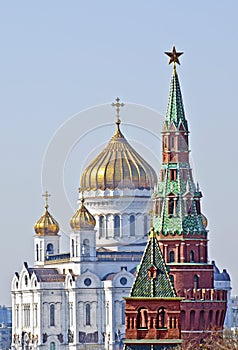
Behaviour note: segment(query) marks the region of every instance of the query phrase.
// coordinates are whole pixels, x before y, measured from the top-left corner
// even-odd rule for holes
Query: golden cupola
[[[34,227],[34,229],[37,235],[42,236],[53,236],[57,235],[60,229],[60,227],[58,223],[49,212],[48,209],[48,197],[50,196],[46,190],[46,194],[42,196],[44,196],[46,200],[45,208],[45,212],[35,224]]]
[[[82,197],[81,201],[81,205],[80,207],[73,216],[70,221],[70,225],[73,231],[86,230],[94,230],[96,223],[96,221],[94,217],[87,209],[84,205],[84,200]]]
[[[120,99],[116,98],[116,103],[111,104],[116,107],[117,115],[116,126],[116,131],[106,147],[87,167],[84,171],[81,177],[80,186],[85,191],[101,189],[101,190],[121,188],[142,189],[152,189],[157,181],[157,176],[154,170],[134,149],[128,142],[120,130],[119,110],[124,104],[120,103]]]

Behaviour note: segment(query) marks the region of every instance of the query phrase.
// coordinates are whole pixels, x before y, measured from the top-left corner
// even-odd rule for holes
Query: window
[[[114,218],[114,235],[115,237],[119,237],[120,235],[120,219],[119,215],[115,215]]]
[[[91,308],[90,304],[86,304],[86,325],[91,325]]]
[[[105,237],[106,226],[105,225],[105,218],[104,216],[100,216],[99,219],[99,237]]]
[[[74,239],[71,240],[71,245],[72,257],[74,257]]]
[[[50,326],[55,326],[55,306],[56,305],[52,304],[50,306]]]
[[[194,288],[195,290],[199,288],[199,279],[198,275],[194,275]]]
[[[164,328],[165,326],[165,310],[164,308],[160,308],[158,311],[157,318],[157,328]]]
[[[175,181],[177,176],[177,172],[176,169],[171,169],[170,172],[170,179],[171,181]]]
[[[209,313],[208,317],[209,321],[209,327],[213,326],[212,325],[213,317],[213,310],[210,310]]]
[[[90,243],[88,239],[84,239],[83,242],[82,250],[82,254],[85,256],[89,256],[90,254]]]
[[[171,283],[173,286],[174,288],[174,276],[173,275],[169,275]]]
[[[55,350],[55,342],[51,342],[50,345],[50,350]]]
[[[183,310],[181,310],[181,328],[184,329],[185,327],[185,322],[186,320],[185,315],[185,311]]]
[[[39,261],[39,246],[40,245],[36,244],[36,261]]]
[[[16,326],[18,329],[19,325],[19,305],[16,305]]]
[[[195,312],[196,311],[192,310],[190,312],[190,329],[194,329],[195,323]]]
[[[48,243],[50,244],[47,244],[47,254],[54,254],[54,248],[52,243]]]
[[[174,213],[174,199],[170,198],[168,202],[168,213],[169,215],[173,215]]]
[[[130,217],[130,236],[135,236],[135,217],[136,216],[132,215]]]
[[[192,214],[192,210],[193,212],[192,207],[192,200],[191,199],[187,199],[186,202],[186,207],[187,215],[188,215]]]
[[[189,256],[189,258],[190,262],[194,262],[194,251],[191,250]]]
[[[38,308],[37,304],[34,304],[34,327],[38,327]]]
[[[69,307],[70,321],[70,326],[74,325],[73,324],[73,303],[69,303]]]
[[[170,261],[171,263],[175,261],[175,256],[174,251],[170,251],[169,256]]]
[[[30,304],[23,304],[23,315],[24,327],[30,327]]]
[[[199,328],[201,329],[205,329],[205,315],[204,310],[202,310],[200,311],[199,320]]]
[[[174,140],[175,142],[174,137],[174,136],[171,136],[171,148],[174,148],[175,144]]]

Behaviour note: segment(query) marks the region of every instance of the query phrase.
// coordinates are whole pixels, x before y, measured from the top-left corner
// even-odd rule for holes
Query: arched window
[[[213,318],[213,310],[210,310],[209,313],[208,317],[209,323],[209,327],[211,330]]]
[[[99,219],[99,237],[105,237],[106,231],[106,227],[105,218],[104,216],[100,216]]]
[[[175,256],[174,251],[170,251],[169,255],[169,259],[171,263],[175,261]]]
[[[215,320],[216,326],[219,326],[219,310],[217,310],[215,316]]]
[[[185,311],[183,310],[181,310],[181,329],[184,329],[185,327]]]
[[[47,244],[47,251],[46,249],[47,254],[54,254],[54,248],[52,243],[48,243],[50,244]]]
[[[39,246],[40,245],[36,244],[36,261],[39,261]]]
[[[165,308],[161,308],[158,310],[157,317],[157,328],[164,328],[165,326]]]
[[[194,262],[194,251],[191,250],[189,256],[189,258],[190,262]]]
[[[84,239],[83,242],[82,250],[82,254],[85,256],[89,256],[90,254],[90,243],[88,239]]]
[[[198,275],[194,275],[194,288],[195,290],[199,288],[199,279]]]
[[[191,199],[187,199],[186,201],[186,205],[187,215],[188,215],[192,214],[193,210],[192,205],[192,200]]]
[[[136,216],[132,215],[130,217],[130,236],[135,236],[135,217]]]
[[[115,215],[114,218],[114,235],[115,237],[119,237],[120,235],[120,219],[119,215]]]
[[[56,305],[52,304],[50,306],[50,326],[55,326],[55,306]]]
[[[147,309],[143,308],[140,308],[138,311],[137,322],[137,328],[148,328],[148,320]]]
[[[86,306],[86,325],[91,325],[91,308],[90,304],[87,303]]]
[[[55,342],[51,342],[50,345],[50,350],[55,350]]]
[[[222,310],[220,316],[220,326],[223,326],[224,318],[224,310]]]
[[[169,215],[173,215],[174,213],[174,199],[170,198],[168,202],[168,213]]]
[[[192,329],[193,331],[195,324],[195,312],[196,311],[192,310],[190,312],[190,329]]]

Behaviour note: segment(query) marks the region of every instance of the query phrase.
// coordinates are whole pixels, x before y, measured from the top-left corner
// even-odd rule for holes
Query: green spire
[[[185,116],[184,108],[183,104],[182,95],[179,82],[178,75],[176,71],[176,67],[174,67],[170,85],[170,89],[169,100],[166,113],[166,120],[169,127],[173,122],[177,128],[181,120],[186,130],[187,130],[187,122]]]
[[[150,232],[149,239],[142,258],[137,275],[131,290],[130,297],[143,297],[168,298],[172,298],[176,297],[176,293],[173,287],[169,277],[162,253],[159,246],[154,229],[152,228]]]

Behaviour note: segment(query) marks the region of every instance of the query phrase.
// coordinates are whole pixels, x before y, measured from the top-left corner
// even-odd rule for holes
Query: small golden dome
[[[72,229],[76,231],[81,230],[93,230],[96,224],[96,221],[93,215],[88,211],[84,205],[84,199],[81,199],[81,206],[76,212],[73,216],[70,221],[70,225]]]
[[[119,126],[120,120],[116,121],[117,128],[115,133],[106,147],[89,165],[84,171],[81,177],[80,185],[83,190],[95,190],[99,189],[103,190],[108,189],[124,188],[149,189],[153,188],[155,183],[157,183],[157,176],[153,168],[135,151],[122,134]]]
[[[204,228],[206,228],[208,224],[208,221],[204,214],[201,214],[202,220],[202,221]]]
[[[46,235],[51,236],[57,235],[59,231],[60,228],[58,223],[52,216],[49,212],[48,209],[48,205],[46,205],[45,208],[46,209],[44,213],[36,223],[35,222],[34,229],[37,235],[42,236]]]

